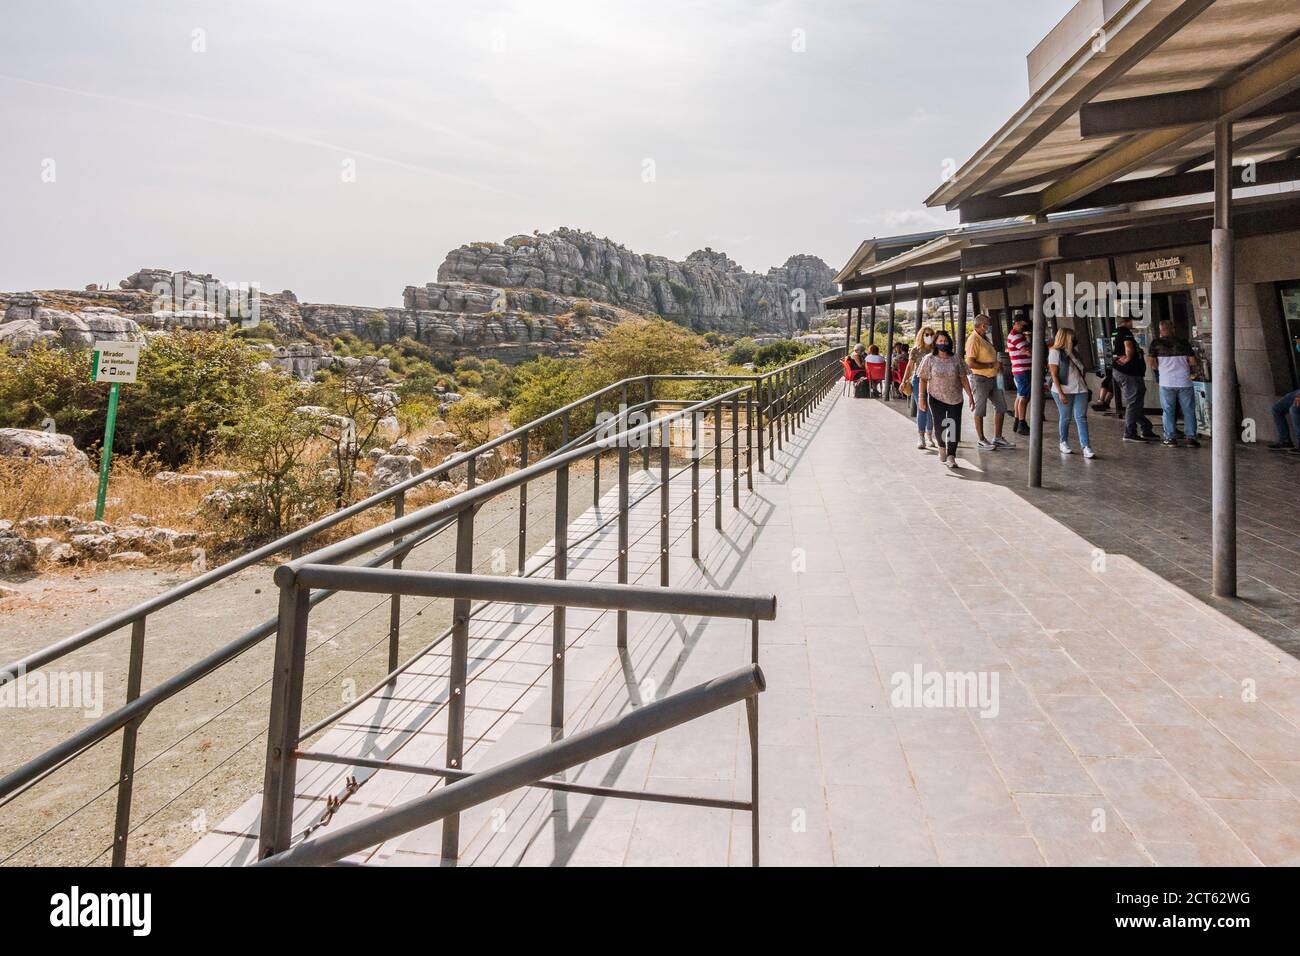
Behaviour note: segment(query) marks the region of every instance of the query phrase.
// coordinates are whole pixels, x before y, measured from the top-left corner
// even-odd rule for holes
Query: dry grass
[[[113,525],[144,524],[206,535],[204,546],[212,554],[232,554],[253,545],[233,527],[201,507],[202,498],[218,488],[233,485],[234,481],[160,482],[155,477],[162,468],[149,456],[118,456],[113,459],[108,486],[104,520]],[[93,520],[98,481],[97,472],[58,468],[24,461],[0,459],[0,517],[14,522],[40,515],[70,515],[88,521]],[[376,526],[392,519],[392,507],[381,505],[331,528],[311,541],[317,546]],[[440,488],[433,479],[407,492],[405,509],[409,512],[449,497],[455,492]],[[211,470],[241,471],[240,462],[227,456],[217,456],[183,469],[182,474]],[[370,495],[365,475],[359,474],[353,501],[361,500]],[[191,558],[188,547],[150,560],[172,561]],[[415,447],[428,433],[427,429],[415,428],[402,435]],[[319,468],[331,467],[327,446],[322,444],[316,455]],[[492,434],[499,434],[508,427],[503,416],[490,424]],[[61,539],[65,536],[55,532],[42,532]],[[363,460],[362,467],[368,471],[369,463]]]
[[[95,474],[77,470],[56,468],[15,461],[0,461],[0,516],[15,521],[38,515],[72,515],[88,520],[93,519],[98,480]],[[158,467],[147,461],[124,458],[114,461],[110,475],[104,519],[112,524],[136,514],[147,516],[150,524],[182,530],[204,531],[193,515],[202,496],[215,488],[214,484],[183,484],[165,485],[153,479]]]

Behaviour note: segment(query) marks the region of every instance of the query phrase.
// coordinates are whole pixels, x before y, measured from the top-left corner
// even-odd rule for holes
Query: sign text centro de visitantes
[[[141,344],[137,342],[113,341],[96,341],[94,345],[92,380],[96,382],[129,383],[136,383]]]

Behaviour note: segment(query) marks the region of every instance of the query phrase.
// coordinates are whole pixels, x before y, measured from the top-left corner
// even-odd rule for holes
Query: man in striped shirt
[[[1013,431],[1020,434],[1030,434],[1026,416],[1031,390],[1032,346],[1028,336],[1029,324],[1024,314],[1017,314],[1013,322],[1012,329],[1006,339],[1006,348],[1010,359],[1016,391]]]

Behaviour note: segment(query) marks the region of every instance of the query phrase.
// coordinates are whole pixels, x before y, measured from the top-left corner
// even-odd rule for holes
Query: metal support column
[[[296,751],[301,725],[301,711],[309,608],[309,590],[299,588],[292,575],[289,580],[280,580],[278,627],[275,648],[259,842],[259,857],[263,858],[288,849],[291,837],[294,794],[296,778]]]
[[[963,274],[960,278],[956,319],[957,336],[956,351],[957,356],[964,356],[967,333],[967,315],[968,309],[967,296],[967,277]]]
[[[739,395],[733,395],[731,406],[731,448],[732,482],[732,499],[733,509],[739,509],[740,477],[739,434]]]
[[[1236,411],[1237,375],[1235,360],[1235,259],[1232,223],[1232,122],[1221,121],[1215,127],[1214,204],[1214,227],[1212,233],[1212,380],[1211,384],[1212,446],[1212,577],[1215,596],[1231,598],[1237,595],[1236,446],[1237,422]],[[1195,422],[1184,424],[1189,434],[1194,434]]]
[[[453,770],[463,769],[464,735],[468,662],[468,648],[471,608],[470,599],[459,598],[453,600],[453,611],[447,709],[448,715],[446,750],[446,765]],[[473,574],[474,522],[474,508],[468,508],[457,514],[455,562],[456,574]],[[457,862],[459,851],[459,814],[447,816],[442,822],[441,854],[444,864]],[[567,503],[567,482],[565,490]]]
[[[552,740],[563,736],[564,722],[564,696],[566,632],[566,607],[559,605],[552,607],[552,621],[551,716]],[[569,490],[569,470],[566,464],[555,472],[555,503],[553,579],[558,581],[567,580],[568,512]]]
[[[140,716],[129,723],[123,728],[112,860],[112,867],[125,867],[130,823],[138,730],[145,717]],[[142,617],[132,625],[126,696],[126,704],[137,700],[141,689],[146,623]]]
[[[700,517],[699,500],[699,460],[700,456],[699,439],[699,416],[696,412],[691,417],[691,446],[690,450],[691,460],[690,466],[691,484],[691,555],[693,559],[698,559],[700,555],[699,547],[700,543],[699,522]]]
[[[660,584],[664,587],[669,586],[670,580],[670,529],[669,525],[671,510],[670,487],[671,476],[670,471],[670,443],[669,424],[665,423],[660,426],[660,564]]]
[[[650,453],[651,437],[648,431],[642,434],[642,469],[646,471],[650,470]],[[645,422],[653,418],[652,410],[649,404],[653,397],[653,381],[648,379],[644,382]]]
[[[720,532],[722,528],[722,403],[718,400],[714,405],[714,502],[715,530]]]
[[[518,550],[518,567],[517,572],[521,577],[525,572],[525,567],[527,556],[527,494],[528,486],[527,482],[523,482],[520,487]],[[526,470],[529,464],[529,434],[525,433],[520,440],[520,470]]]
[[[630,450],[626,439],[619,441],[618,454],[618,544],[617,571],[619,584],[628,584],[629,555],[629,466]],[[627,645],[627,612],[620,609],[617,613],[617,646],[625,649]]]
[[[894,357],[893,351],[894,347],[894,332],[896,320],[897,294],[896,286],[891,285],[887,338],[886,376],[882,391],[882,400],[888,402],[890,398],[890,391],[892,384]]]
[[[746,394],[745,414],[746,436],[746,482],[748,491],[753,491],[753,464],[754,442],[754,411],[755,405],[753,385]]]
[[[1031,391],[1029,415],[1030,432],[1029,439],[1029,464],[1028,487],[1033,488],[1042,487],[1042,452],[1044,401],[1043,381],[1046,363],[1046,343],[1042,322],[1037,320],[1033,328],[1031,378]],[[1044,297],[1044,286],[1047,279],[1047,264],[1041,261],[1034,266],[1033,306],[1035,317],[1041,316]]]
[[[390,674],[396,670],[399,664],[400,627],[401,621],[401,594],[393,593],[390,598],[389,644],[388,653],[388,673]],[[394,501],[394,521],[404,516],[405,492],[401,491]],[[400,570],[405,556],[398,554],[393,560],[391,565],[394,570]],[[398,546],[403,539],[399,537],[393,543]]]

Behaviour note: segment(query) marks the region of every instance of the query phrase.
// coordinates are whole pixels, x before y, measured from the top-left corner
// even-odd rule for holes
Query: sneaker
[[[1060,442],[1059,447],[1061,454],[1072,454],[1072,450],[1067,442]]]
[[[1092,404],[1091,407],[1094,411],[1101,412],[1107,412],[1109,409],[1109,404],[1097,402]]]
[[[1125,442],[1144,443],[1148,443],[1153,439],[1139,435],[1132,435],[1134,436],[1125,435],[1122,440]]]
[[[1020,420],[1017,424],[1015,431],[1020,434],[1025,435],[1031,435],[1031,430],[1027,420]]]
[[[1189,447],[1194,448],[1200,448],[1202,443],[1196,438],[1186,438],[1186,443]]]
[[[1176,439],[1168,438],[1161,440],[1162,446],[1169,447],[1177,447],[1178,443]]]
[[[950,470],[956,470],[958,466],[955,456],[949,454],[944,461],[944,463]]]
[[[923,436],[918,441],[917,449],[924,450],[928,447]]]
[[[928,436],[929,445],[931,448],[938,449],[941,447],[933,435]]]
[[[1096,457],[1095,453],[1090,446],[1085,446],[1083,449],[1083,454],[1085,458],[1090,460]]]
[[[992,442],[995,447],[1012,449],[1016,448],[1016,444],[1001,436],[996,436]]]
[[[976,443],[977,450],[988,451],[996,450],[996,443],[983,439],[978,439]]]

